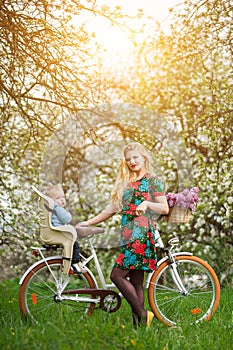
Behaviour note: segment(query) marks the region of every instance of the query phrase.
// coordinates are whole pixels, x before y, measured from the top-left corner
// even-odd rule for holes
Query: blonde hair
[[[62,186],[59,184],[56,185],[52,185],[48,186],[45,192],[45,196],[46,194],[48,197],[55,198],[53,197],[57,195],[57,193],[62,192],[63,192],[64,194]]]
[[[128,144],[124,147],[123,154],[123,158],[120,162],[119,168],[119,172],[113,189],[111,195],[111,199],[113,203],[114,201],[119,208],[121,205],[123,192],[129,182],[136,180],[136,176],[135,172],[131,171],[128,166],[125,159],[126,155],[127,152],[133,150],[137,151],[144,157],[145,161],[144,166],[145,164],[145,173],[148,175],[153,175],[154,173],[154,169],[153,171],[151,156],[141,144],[137,142],[132,142]]]

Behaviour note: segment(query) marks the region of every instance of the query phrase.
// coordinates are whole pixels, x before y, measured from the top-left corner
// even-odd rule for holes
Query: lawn
[[[0,349],[5,350],[15,350],[19,349],[26,350],[68,350],[72,349],[79,350],[116,350],[120,349],[163,350],[217,350],[221,349],[226,350],[231,350],[233,341],[233,291],[229,286],[222,289],[220,305],[217,312],[210,322],[206,322],[193,326],[187,325],[183,327],[175,327],[169,328],[163,325],[154,319],[152,325],[148,330],[143,327],[137,330],[133,328],[131,320],[130,309],[124,300],[122,306],[117,312],[109,315],[97,308],[91,317],[87,317],[80,323],[76,323],[75,313],[73,313],[67,318],[62,317],[58,320],[54,319],[45,319],[43,323],[36,325],[31,324],[22,319],[18,307],[18,295],[19,287],[18,280],[6,280],[0,284],[0,324],[1,328]]]

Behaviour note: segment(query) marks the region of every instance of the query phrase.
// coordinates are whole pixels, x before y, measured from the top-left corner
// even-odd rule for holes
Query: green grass
[[[79,350],[116,350],[120,349],[151,350],[194,350],[205,349],[215,350],[219,349],[228,350],[232,349],[233,329],[233,292],[231,288],[224,288],[222,291],[219,309],[210,322],[206,322],[193,326],[176,327],[170,328],[164,326],[155,319],[149,329],[142,327],[136,331],[133,327],[131,321],[130,308],[124,300],[122,306],[117,312],[109,315],[99,309],[95,310],[92,316],[86,318],[80,323],[76,323],[75,314],[65,319],[46,319],[43,324],[33,325],[24,321],[21,317],[18,306],[18,294],[19,288],[18,281],[14,280],[10,280],[0,283],[0,324],[1,330],[0,345],[0,349],[5,350],[15,350],[19,349],[28,350],[68,350],[72,349]]]

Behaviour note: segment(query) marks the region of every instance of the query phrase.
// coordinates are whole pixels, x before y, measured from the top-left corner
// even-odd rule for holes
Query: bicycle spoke
[[[166,291],[177,292],[178,294],[179,290],[178,289],[174,289],[174,288],[162,285],[157,285],[157,290],[161,290],[165,291],[166,289]]]
[[[164,263],[152,277],[150,283],[148,295],[151,308],[159,319],[166,324],[170,326],[184,322],[198,322],[208,317],[211,313],[213,309],[217,307],[219,300],[219,284],[216,276],[213,271],[209,269],[208,265],[200,259],[192,256],[193,257],[177,257],[177,270],[180,279],[187,293],[182,293],[182,291],[177,288],[176,278],[168,261]]]
[[[91,314],[95,306],[95,302],[83,301],[73,299],[69,300],[63,299],[58,287],[61,286],[60,275],[62,264],[62,259],[58,260],[53,260],[49,261],[49,270],[45,263],[43,262],[28,274],[20,288],[19,303],[20,301],[20,309],[23,315],[30,318],[33,322],[38,322],[40,318],[44,319],[45,317],[56,320],[59,317],[69,316],[70,312],[75,312],[80,315]],[[65,290],[65,296],[69,297],[69,290],[72,291],[76,289],[94,288],[95,286],[93,280],[88,273],[81,275],[76,275],[70,276]]]

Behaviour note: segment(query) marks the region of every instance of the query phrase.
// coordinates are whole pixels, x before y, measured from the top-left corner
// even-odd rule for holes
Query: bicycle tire
[[[188,323],[191,324],[197,323],[204,320],[209,321],[218,308],[220,297],[220,285],[217,277],[214,271],[208,263],[197,257],[181,255],[176,257],[177,267],[180,277],[184,286],[188,291],[187,295],[182,294],[179,290],[172,277],[171,272],[171,266],[169,260],[164,261],[153,274],[151,278],[148,290],[148,300],[151,308],[157,319],[167,326],[175,326]]]
[[[91,315],[95,307],[95,303],[67,301],[60,301],[56,300],[57,290],[56,283],[62,274],[62,259],[58,258],[53,259],[46,261],[54,275],[53,277],[45,262],[42,262],[33,268],[25,277],[19,291],[19,305],[20,311],[24,318],[29,319],[35,323],[39,322],[46,319],[56,322],[61,316],[64,320],[64,317],[68,316],[70,321],[71,312],[75,311],[75,321],[79,318],[81,318],[85,315]],[[65,295],[69,295],[69,291],[80,288],[97,288],[90,274],[88,272],[78,275],[70,275],[70,279],[64,291]]]

